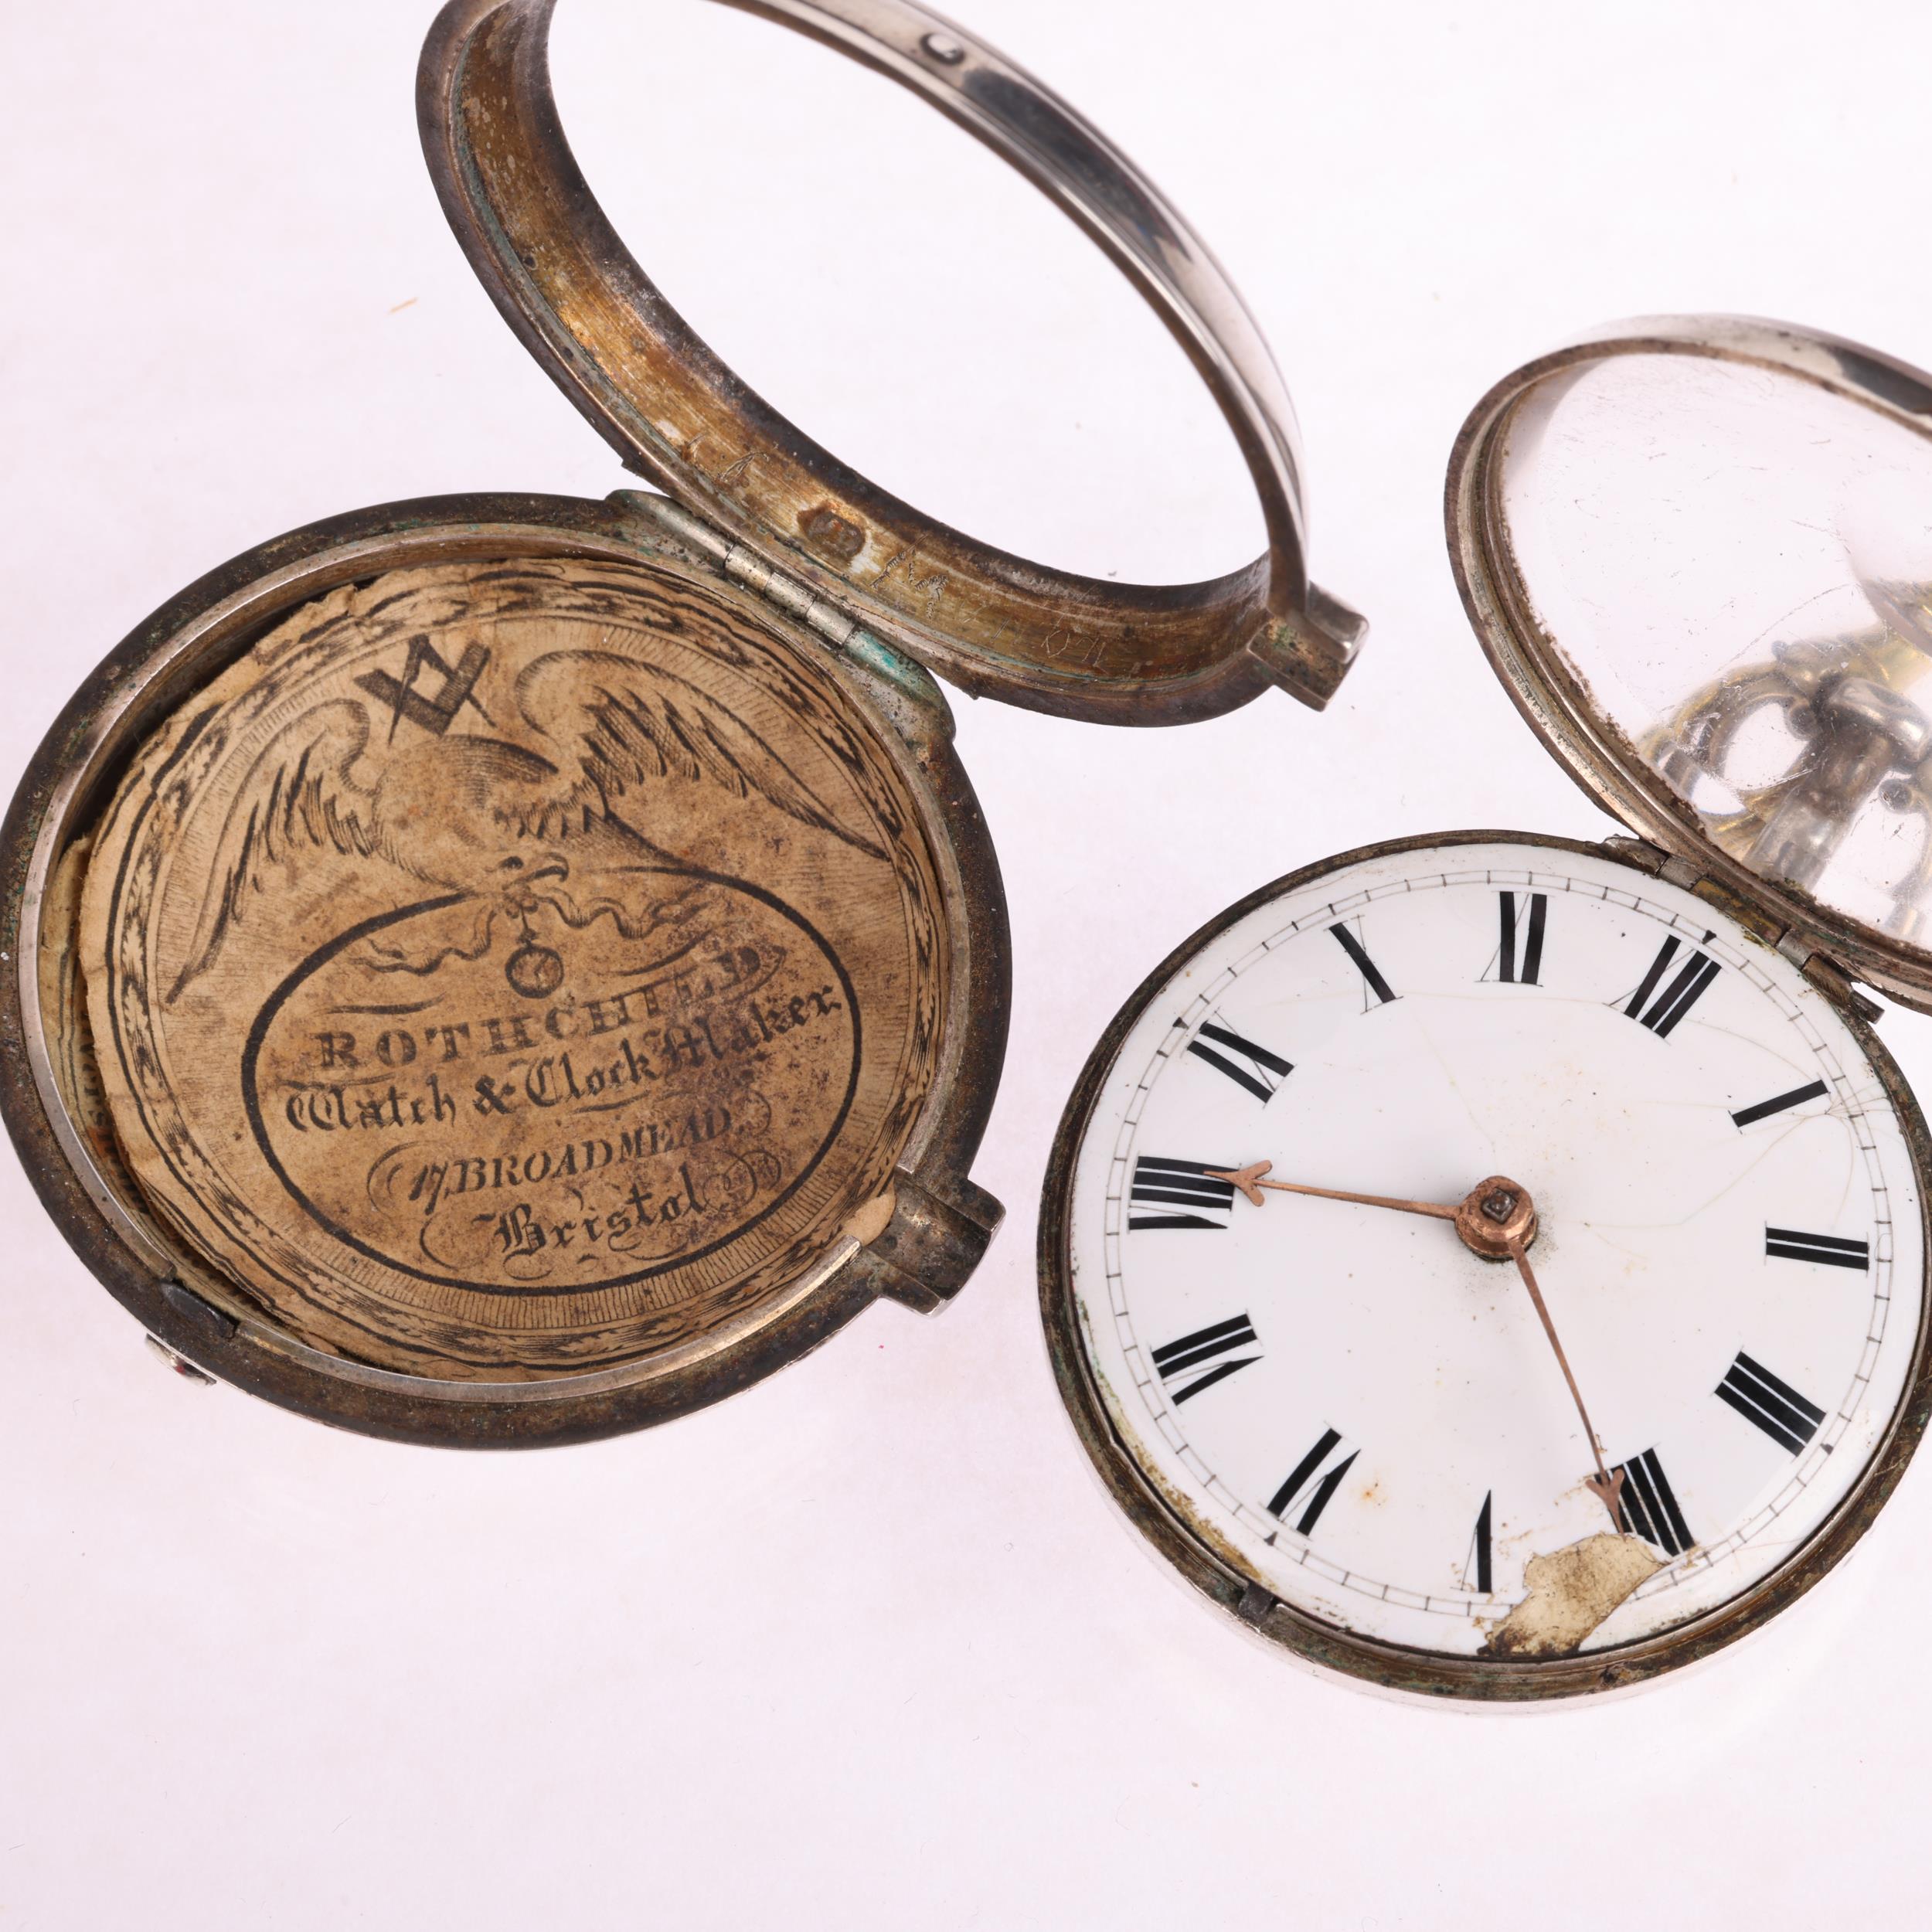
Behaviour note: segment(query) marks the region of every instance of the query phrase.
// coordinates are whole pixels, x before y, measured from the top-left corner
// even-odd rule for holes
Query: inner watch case
[[[1293,416],[1265,345],[1211,257],[1160,193],[1075,112],[985,45],[906,0],[770,0],[750,9],[826,43],[917,91],[1028,175],[1106,250],[1182,342],[1234,431],[1264,509],[1267,553],[1214,583],[1150,587],[1080,578],[993,550],[923,515],[837,462],[722,366],[631,260],[581,178],[560,128],[546,61],[552,0],[452,0],[423,50],[418,111],[427,161],[452,228],[512,328],[632,471],[668,494],[622,489],[603,502],[514,494],[430,498],[359,511],[277,537],[194,583],[138,626],[81,687],[38,750],[0,835],[9,945],[0,988],[0,1106],[40,1197],[82,1259],[178,1366],[333,1423],[400,1439],[481,1447],[578,1440],[658,1422],[736,1391],[813,1347],[881,1294],[934,1311],[964,1284],[1002,1213],[968,1175],[999,1079],[1009,1002],[1006,919],[998,871],[934,679],[1073,719],[1148,726],[1213,716],[1275,685],[1318,709],[1349,668],[1362,621],[1308,582]]]
[[[1640,1683],[1716,1651],[1794,1602],[1849,1550],[1895,1487],[1932,1413],[1932,1144],[1919,1102],[1871,1029],[1881,1012],[1859,985],[1932,1010],[1932,376],[1835,336],[1750,318],[1696,316],[1617,324],[1519,368],[1470,413],[1449,459],[1445,507],[1451,562],[1477,639],[1537,738],[1621,826],[1597,847],[1525,832],[1468,830],[1400,840],[1305,865],[1218,916],[1153,971],[1103,1035],[1066,1107],[1044,1185],[1039,1254],[1043,1318],[1062,1399],[1106,1488],[1159,1554],[1223,1609],[1315,1665],[1402,1693],[1514,1702],[1595,1694]],[[1427,1271],[1340,1260],[1316,1220],[1249,1253],[1228,1230],[1270,1189],[1434,1216],[1468,1189],[1484,1214],[1533,1213],[1514,1251],[1464,1239],[1405,1250],[1440,1272],[1509,1259],[1572,1270],[1560,1317],[1613,1434],[1599,1440],[1553,1327],[1512,1312],[1488,1328],[1453,1301],[1468,1352],[1454,1355],[1402,1298]],[[1822,1124],[1804,1174],[1829,1194],[1838,1163],[1891,1177],[1856,1238],[1794,1233],[1768,1216],[1710,1253],[1705,1278],[1651,1264],[1634,1228],[1684,1230],[1709,1207],[1665,1209],[1640,1190],[1606,1211],[1629,1251],[1587,1246],[1591,1182],[1648,1182],[1655,1136],[1615,1125],[1668,1119],[1750,1172],[1774,1134]],[[1509,1403],[1549,1395],[1577,1464],[1561,1501],[1507,1510],[1497,1478],[1498,1519],[1524,1583],[1492,1596],[1490,1495],[1400,1576],[1359,1560],[1454,1455],[1488,1442],[1463,1396],[1520,1340],[1539,1370],[1498,1379]],[[1806,1052],[1841,1053],[1831,1077],[1729,1100],[1708,1068],[1654,1101],[1634,1073],[1613,1097],[1603,1066],[1699,1068],[1696,1021],[1664,1046],[1726,961],[1731,985],[1772,986],[1774,968]],[[1770,1308],[1849,1311],[1833,1339],[1834,1413],[1778,1385],[1776,1420],[1704,1358],[1736,1345],[1709,1311],[1715,1281]],[[1545,1046],[1560,1036],[1550,1015],[1580,1014],[1615,1050],[1536,1062],[1510,1089],[1505,1053],[1471,1073],[1451,1049],[1492,1024]],[[1349,1450],[1336,1421],[1273,1495],[1315,1396],[1288,1417],[1267,1406],[1270,1328],[1277,1357],[1342,1386],[1318,1390],[1369,1447]],[[1611,935],[1545,944],[1545,910],[1571,903],[1632,910],[1634,990]],[[1473,912],[1422,961],[1394,910],[1448,904],[1459,891]],[[1398,1110],[1372,1097],[1370,1038],[1408,1041],[1417,1063]],[[1505,1145],[1471,1097],[1502,1090],[1549,1105],[1541,1128]],[[1373,1341],[1408,1327],[1426,1337],[1372,1414]],[[1870,1281],[1869,1302],[1775,1292],[1778,1268]],[[1261,1485],[1241,1488],[1242,1401],[1266,1410]],[[1702,1468],[1696,1430],[1713,1417],[1768,1460],[1726,1463],[1735,1437]],[[1455,1090],[1437,1139],[1410,1125],[1435,1072]],[[1409,990],[1443,1032],[1372,1035]],[[1682,1318],[1644,1338],[1638,1290],[1646,1283]],[[1330,1105],[1267,1110],[1291,1075]],[[1668,887],[1677,926],[1652,958],[1648,927]],[[1169,1246],[1216,1230],[1210,1267]],[[1482,1155],[1532,1179],[1481,1180]],[[1340,1172],[1370,1146],[1387,1165]],[[1576,1404],[1563,1409],[1546,1340]]]

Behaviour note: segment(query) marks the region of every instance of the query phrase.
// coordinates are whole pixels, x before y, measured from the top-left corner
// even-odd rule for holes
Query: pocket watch
[[[1932,1009],[1932,378],[1845,342],[1770,323],[1707,317],[1623,325],[1520,369],[1477,406],[1454,448],[1446,499],[1450,554],[1478,638],[1534,733],[1624,828],[1596,846],[1519,832],[1459,832],[1359,849],[1290,873],[1209,922],[1153,971],[1105,1032],[1064,1113],[1045,1189],[1039,1253],[1043,1315],[1060,1391],[1104,1483],[1153,1547],[1211,1600],[1306,1661],[1395,1691],[1479,1699],[1539,1699],[1631,1685],[1729,1644],[1801,1595],[1852,1546],[1900,1478],[1927,1416],[1927,1126],[1853,980]]]
[[[171,599],[106,659],[52,728],[18,791],[0,845],[11,948],[0,985],[0,1104],[42,1199],[83,1260],[179,1366],[335,1423],[403,1439],[483,1446],[578,1440],[661,1420],[740,1389],[816,1345],[880,1294],[936,1310],[968,1279],[1002,1213],[968,1174],[998,1083],[1008,1017],[1007,927],[998,869],[934,678],[1073,719],[1144,726],[1215,715],[1276,685],[1319,709],[1349,667],[1362,621],[1308,583],[1292,414],[1267,349],[1211,257],[1160,194],[1074,112],[992,49],[905,0],[791,0],[761,9],[906,84],[1028,175],[1105,248],[1182,341],[1237,434],[1265,510],[1267,554],[1222,580],[1172,588],[1088,580],[995,551],[926,517],[837,462],[723,368],[628,256],[581,178],[560,127],[546,64],[551,0],[452,0],[432,28],[419,70],[419,116],[429,165],[455,235],[512,328],[629,468],[668,494],[621,490],[604,502],[498,494],[385,505],[294,531],[238,557]]]

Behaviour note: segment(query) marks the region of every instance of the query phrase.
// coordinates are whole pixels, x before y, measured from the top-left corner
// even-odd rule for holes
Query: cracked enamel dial
[[[1695,895],[1597,850],[1488,837],[1371,852],[1275,893],[1199,939],[1122,1016],[1063,1131],[1062,1252],[1046,1292],[1066,1296],[1081,1396],[1154,1511],[1269,1614],[1274,1599],[1312,1632],[1499,1666],[1616,1650],[1722,1617],[1799,1562],[1866,1492],[1921,1373],[1924,1262],[1915,1111],[1838,1009],[1787,960]],[[1532,1227],[1519,1266],[1475,1251],[1448,1213],[1466,1211]]]

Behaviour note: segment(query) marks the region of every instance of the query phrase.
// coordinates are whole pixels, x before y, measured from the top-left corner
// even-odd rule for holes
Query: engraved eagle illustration
[[[170,1005],[211,968],[255,906],[272,906],[270,884],[309,855],[330,852],[387,866],[469,906],[473,949],[485,949],[497,915],[524,920],[546,904],[575,927],[607,915],[629,938],[679,918],[709,883],[638,828],[655,790],[669,786],[706,787],[743,800],[756,794],[788,816],[877,860],[888,856],[876,842],[846,825],[762,736],[713,696],[671,671],[611,651],[552,651],[519,672],[512,689],[522,723],[556,753],[552,758],[503,737],[448,728],[465,707],[498,730],[474,689],[489,653],[472,645],[453,668],[419,637],[401,681],[376,671],[355,680],[390,719],[387,741],[372,749],[370,706],[344,696],[314,705],[275,731],[252,761],[226,811],[185,961],[166,994]],[[413,687],[423,662],[444,674],[443,694],[430,704]],[[419,972],[464,945],[453,941],[428,960],[396,961]]]

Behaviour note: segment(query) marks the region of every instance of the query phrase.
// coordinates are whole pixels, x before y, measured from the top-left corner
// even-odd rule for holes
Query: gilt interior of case
[[[295,611],[153,731],[60,876],[77,918],[80,988],[63,990],[63,1085],[97,1151],[212,1299],[340,1359],[436,1379],[532,1380],[639,1362],[753,1319],[881,1201],[934,1078],[948,955],[946,905],[919,808],[877,726],[807,651],[689,577],[599,561],[527,558],[411,568],[334,591]]]

